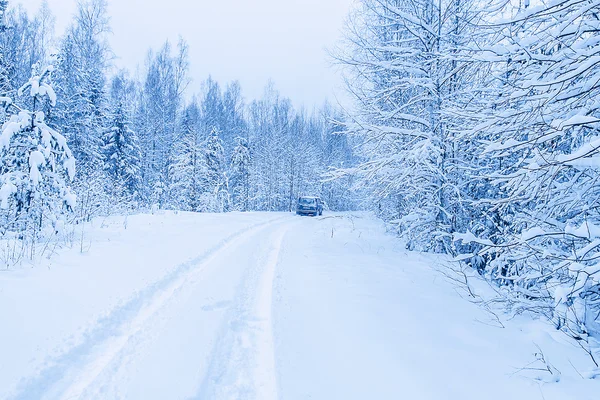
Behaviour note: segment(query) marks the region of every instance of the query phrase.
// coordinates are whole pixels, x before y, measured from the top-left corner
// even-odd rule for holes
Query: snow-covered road
[[[404,252],[397,240],[384,234],[382,225],[366,215],[327,215],[321,218],[302,218],[287,214],[233,214],[221,215],[170,214],[132,217],[127,221],[111,218],[89,232],[95,241],[84,255],[74,249],[56,255],[43,267],[0,274],[0,398],[19,399],[393,399],[592,399],[591,394],[599,389],[598,381],[582,380],[573,371],[563,370],[562,382],[547,384],[517,372],[531,363],[537,344],[560,370],[570,363],[582,369],[590,366],[584,355],[574,351],[561,335],[545,329],[540,323],[515,322],[501,329],[492,325],[489,315],[461,297],[437,269],[438,258]]]

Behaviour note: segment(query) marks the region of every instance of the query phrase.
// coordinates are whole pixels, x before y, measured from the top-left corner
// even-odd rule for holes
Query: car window
[[[302,205],[315,205],[316,199],[312,198],[300,198],[299,200],[299,204]]]

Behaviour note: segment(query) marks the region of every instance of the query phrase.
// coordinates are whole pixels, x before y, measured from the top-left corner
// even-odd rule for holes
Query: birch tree
[[[335,56],[346,67],[349,90],[355,97],[358,111],[347,124],[347,132],[362,141],[361,154],[365,161],[354,171],[371,192],[379,214],[390,222],[407,241],[408,248],[454,253],[451,237],[464,213],[464,189],[461,185],[461,137],[456,134],[462,129],[463,118],[459,111],[469,92],[470,81],[469,64],[462,56],[461,48],[471,39],[469,32],[470,21],[476,13],[472,2],[465,0],[363,0],[349,22],[346,48]]]

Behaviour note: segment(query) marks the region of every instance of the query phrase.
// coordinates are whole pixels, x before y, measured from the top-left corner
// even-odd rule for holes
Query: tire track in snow
[[[9,398],[14,400],[37,399],[78,399],[84,391],[102,372],[126,345],[129,339],[141,330],[146,322],[168,302],[188,280],[192,280],[202,273],[205,266],[220,254],[258,231],[286,218],[282,217],[256,224],[231,234],[216,245],[197,257],[177,266],[158,281],[140,291],[122,305],[115,308],[107,315],[98,320],[83,336],[81,342],[60,355],[46,361],[45,366],[34,375],[23,379]]]
[[[233,400],[248,399],[273,400],[278,398],[272,322],[273,285],[283,243],[289,224],[276,231],[264,258],[260,259],[255,268],[249,272],[230,312],[221,329],[220,339],[216,344],[205,376],[194,399],[229,399]]]
[[[256,399],[277,399],[277,382],[275,366],[275,354],[273,334],[272,312],[273,292],[273,288],[277,266],[278,266],[283,243],[286,231],[280,231],[278,235],[269,256],[259,291],[259,296],[256,306],[256,310],[259,321],[262,321],[260,328],[262,333],[258,338],[256,352],[257,356],[257,364],[253,370],[253,380],[256,390]]]

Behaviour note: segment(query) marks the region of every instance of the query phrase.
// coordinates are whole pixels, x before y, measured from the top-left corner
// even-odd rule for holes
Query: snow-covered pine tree
[[[205,190],[204,199],[204,211],[215,212],[223,212],[229,210],[229,194],[228,179],[226,171],[226,164],[223,146],[218,129],[213,127],[207,139],[205,147],[206,172],[203,184]]]
[[[45,114],[42,110],[48,103],[51,107],[56,104],[56,95],[49,82],[52,66],[41,70],[35,65],[32,76],[26,84],[19,89],[19,97],[26,94],[31,97],[32,110],[21,109],[15,105],[11,105],[10,109],[15,111],[3,127],[0,146],[0,190],[1,226],[3,235],[9,232],[33,243],[38,239],[43,228],[51,226],[57,232],[65,222],[64,215],[75,206],[75,196],[69,188],[68,181],[74,179],[75,169],[75,161],[64,136],[51,128],[45,122]]]
[[[189,211],[203,211],[203,195],[204,189],[202,185],[205,181],[207,169],[204,149],[200,140],[198,129],[200,121],[200,110],[195,100],[185,108],[179,125],[178,134],[178,141],[175,147],[175,154],[170,169],[171,182],[170,189],[170,196],[172,205],[178,210]]]
[[[161,179],[157,179],[159,180],[154,181],[149,191],[150,195],[149,199],[149,203],[153,214],[154,213],[164,208],[164,200],[166,197],[165,193],[166,189],[165,190],[166,186]]]
[[[0,0],[0,36],[2,36],[2,40],[0,40],[0,96],[7,96],[11,88],[7,61],[5,59],[5,51],[6,53],[5,45],[6,41],[4,39],[8,27],[6,23],[6,16],[8,5],[8,0]]]
[[[12,86],[10,80],[9,66],[7,61],[6,52],[6,38],[8,27],[6,23],[6,16],[8,5],[8,0],[0,0],[0,98],[10,98]],[[7,117],[6,109],[2,108],[0,111],[0,122],[4,122]]]
[[[251,154],[246,138],[238,137],[236,146],[233,151],[231,159],[229,186],[231,194],[232,209],[236,211],[249,211],[250,203],[250,180]]]
[[[73,24],[69,27],[59,46],[57,70],[55,76],[55,82],[59,99],[57,106],[49,117],[53,125],[59,127],[69,141],[74,154],[78,161],[78,173],[73,187],[79,198],[77,213],[80,219],[89,220],[95,216],[110,213],[111,201],[105,190],[108,184],[102,151],[102,139],[109,126],[109,109],[106,79],[108,67],[109,50],[106,35],[110,31],[106,0],[87,0],[78,2]]]
[[[110,191],[119,190],[114,195],[118,199],[131,201],[139,189],[141,154],[136,133],[131,128],[131,122],[129,100],[128,92],[131,92],[131,86],[125,74],[121,73],[113,78],[111,86],[111,126],[104,136],[103,143],[104,166],[110,179]]]
[[[102,156],[101,152],[102,138],[108,123],[108,107],[105,75],[108,63],[108,49],[105,36],[109,30],[106,0],[87,0],[79,3],[74,23],[70,26],[60,44],[58,55],[58,62],[55,80],[59,101],[52,115],[52,122],[60,127],[69,141],[80,166],[79,171],[82,178],[102,170]]]
[[[0,31],[4,31],[7,29],[6,22],[6,15],[8,7],[9,1],[7,0],[0,0]]]

